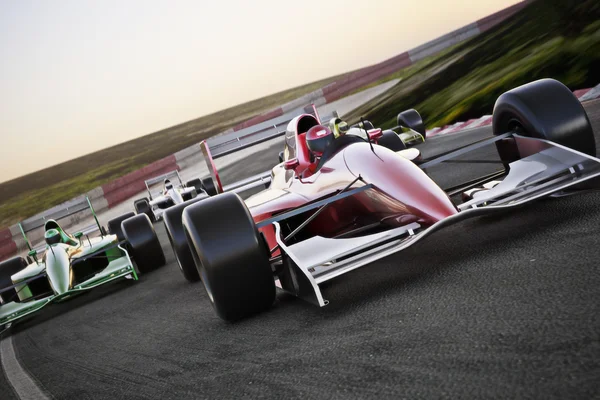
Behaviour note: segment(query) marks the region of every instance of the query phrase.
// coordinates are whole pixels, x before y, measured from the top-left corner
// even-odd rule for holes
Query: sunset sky
[[[0,0],[0,182],[262,96],[379,62],[518,2],[514,0],[297,0],[216,0],[56,0],[52,1]]]

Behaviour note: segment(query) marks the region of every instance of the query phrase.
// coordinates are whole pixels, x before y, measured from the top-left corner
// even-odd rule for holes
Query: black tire
[[[116,235],[119,241],[125,240],[125,238],[122,230],[121,225],[123,221],[136,215],[134,212],[129,212],[118,217],[110,220],[107,225],[109,234]]]
[[[391,130],[386,130],[382,132],[382,136],[377,140],[377,144],[381,146],[385,147],[395,152],[406,149],[407,148],[404,142],[402,141],[397,133]]]
[[[361,129],[365,129],[370,130],[374,129],[374,126],[372,122],[368,120],[364,120],[363,123],[363,128]]]
[[[3,289],[13,284],[11,278],[11,276],[24,269],[28,264],[23,257],[14,257],[0,263],[0,289]],[[13,301],[19,301],[17,293],[14,288],[9,290],[0,294],[0,296],[5,303]]]
[[[204,199],[197,198],[169,208],[163,215],[163,219],[169,240],[180,269],[185,279],[190,282],[196,282],[200,280],[200,276],[187,240],[183,226],[182,217],[184,209],[190,205]]]
[[[151,221],[145,214],[140,214],[122,221],[122,229],[124,236],[127,241],[134,260],[140,273],[146,273],[156,269],[166,264],[165,256]]]
[[[202,179],[202,185],[206,193],[210,196],[214,196],[218,194],[218,192],[213,180],[211,176],[203,178]]]
[[[496,101],[493,113],[493,133],[497,135],[516,130],[523,136],[544,139],[554,142],[595,157],[596,153],[595,139],[592,127],[584,108],[579,101],[567,87],[558,81],[551,79],[542,79],[521,86],[504,93]],[[503,147],[498,146],[501,158],[505,161],[520,157],[513,147],[505,143]]]
[[[197,178],[195,178],[186,183],[186,187],[193,187],[196,189],[196,193],[198,194],[202,193],[203,189],[202,183],[201,179]]]
[[[411,129],[421,134],[425,139],[426,135],[426,131],[422,118],[418,112],[414,109],[409,109],[398,114],[397,119],[397,124]]]
[[[208,295],[218,316],[224,320],[233,321],[269,308],[275,300],[275,284],[269,261],[269,254],[249,211],[241,198],[236,193],[225,193],[185,208],[183,215],[183,224],[193,257]]]
[[[146,197],[142,199],[136,200],[134,203],[134,207],[136,211],[137,214],[144,214],[148,216],[152,223],[156,221],[153,213],[150,206],[149,201]]]

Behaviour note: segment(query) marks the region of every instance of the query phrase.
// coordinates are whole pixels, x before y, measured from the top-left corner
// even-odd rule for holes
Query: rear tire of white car
[[[121,226],[123,221],[136,215],[136,214],[132,212],[127,213],[113,219],[109,220],[108,225],[107,223],[108,229],[108,233],[112,235],[116,235],[119,242],[125,240]]]
[[[25,268],[28,264],[23,257],[14,257],[10,259],[0,263],[0,290],[12,285],[13,283],[11,279],[11,276],[17,273]],[[0,294],[0,296],[5,304],[11,301],[19,301],[17,293],[13,287],[7,291]]]
[[[180,269],[185,279],[190,282],[199,282],[200,276],[193,258],[191,250],[186,237],[182,221],[183,210],[190,205],[202,200],[200,199],[194,199],[170,208],[163,213],[163,219],[169,240]]]
[[[275,299],[275,284],[269,260],[269,253],[249,211],[242,199],[236,193],[225,193],[187,207],[183,213],[183,224],[194,259],[209,298],[218,316],[226,321],[235,321],[271,307]]]
[[[131,254],[138,268],[139,272],[143,274],[156,269],[166,264],[165,256],[160,243],[150,219],[144,214],[140,214],[127,219],[122,222],[122,229],[125,239],[128,243]]]
[[[497,100],[494,107],[492,124],[494,134],[498,135],[510,132],[516,132],[520,135],[534,138],[545,139],[595,157],[596,153],[595,137],[588,117],[583,107],[579,101],[567,87],[560,82],[552,79],[541,79],[516,88],[502,94]],[[505,165],[521,158],[514,139],[508,138],[497,143],[498,152]]]
[[[425,139],[426,135],[426,131],[421,115],[414,109],[409,109],[398,114],[397,119],[397,124],[411,129],[421,134]]]
[[[201,179],[197,178],[195,179],[193,179],[186,183],[186,187],[191,187],[195,188],[197,194],[201,194],[203,192],[203,188]]]
[[[151,221],[152,222],[156,222],[154,215],[151,209],[151,207],[148,199],[146,198],[142,198],[144,199],[139,199],[134,202],[134,207],[136,211],[137,214],[144,214],[148,216]]]
[[[217,189],[211,176],[203,178],[202,179],[202,186],[207,194],[210,196],[216,196],[218,193]]]

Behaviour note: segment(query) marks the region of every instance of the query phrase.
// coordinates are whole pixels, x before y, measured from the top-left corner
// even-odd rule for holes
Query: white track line
[[[23,369],[16,357],[13,345],[12,336],[7,337],[9,338],[3,338],[0,343],[0,356],[3,369],[10,384],[20,399],[25,400],[45,400],[49,398],[40,388],[27,372]]]

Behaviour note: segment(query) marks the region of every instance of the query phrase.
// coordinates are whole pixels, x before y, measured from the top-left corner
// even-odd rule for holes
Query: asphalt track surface
[[[416,246],[336,279],[323,290],[330,304],[322,309],[281,293],[272,310],[234,324],[216,318],[201,284],[189,284],[181,277],[161,224],[156,224],[169,264],[135,283],[126,280],[54,306],[10,328],[18,361],[47,395],[59,399],[315,398],[584,398],[600,398],[600,275],[597,263],[600,255],[600,191],[543,201],[497,217],[469,220],[436,233]],[[274,147],[221,171],[226,181],[259,172],[276,160],[278,149]],[[426,157],[490,135],[489,127],[433,139],[422,149]],[[459,175],[479,174],[497,164],[450,164],[431,172],[442,186],[452,185]],[[586,105],[600,147],[600,100]],[[0,398],[17,398],[0,372]],[[494,154],[484,150],[471,157],[485,158]]]

